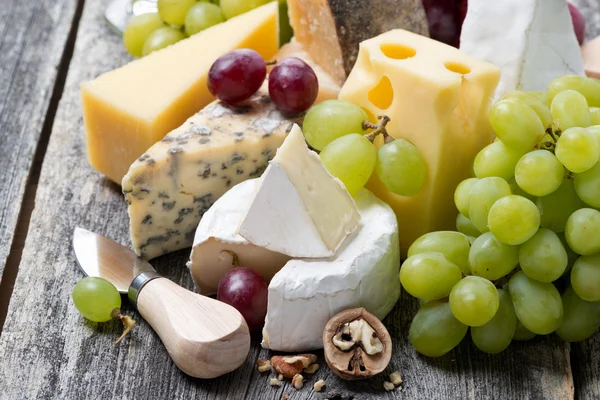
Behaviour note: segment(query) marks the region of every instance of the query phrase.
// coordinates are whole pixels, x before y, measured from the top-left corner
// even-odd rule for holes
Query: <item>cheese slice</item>
[[[425,12],[420,0],[288,0],[290,22],[294,30],[295,37],[304,47],[315,61],[329,73],[338,84],[342,85],[355,63],[358,53],[359,43],[363,41],[395,28],[402,28],[423,35],[428,36],[428,24]]]
[[[390,207],[365,189],[356,195],[356,204],[361,215],[361,223],[356,232],[346,238],[335,256],[322,259],[292,259],[250,243],[236,233],[237,227],[260,184],[260,180],[249,180],[235,186],[216,202],[200,221],[188,266],[195,281],[204,295],[214,294],[222,276],[233,268],[231,255],[226,251],[234,251],[239,258],[240,264],[255,269],[269,282],[268,307],[265,327],[263,331],[263,346],[274,350],[289,351],[300,351],[322,348],[322,332],[328,320],[338,312],[348,308],[364,307],[382,320],[397,303],[400,292],[399,272],[400,260],[398,244],[398,225],[394,214]]]
[[[282,144],[294,121],[283,116],[276,108],[263,87],[254,97],[233,107],[217,101],[191,117],[180,127],[171,132],[134,162],[122,182],[122,187],[128,206],[130,221],[130,231],[133,248],[138,255],[147,260],[173,251],[191,246],[195,231],[201,217],[220,196],[236,184],[246,179],[259,177],[267,166],[269,160],[275,156],[276,149]]]
[[[587,76],[596,79],[600,79],[600,36],[595,38],[584,43],[581,47],[583,63],[585,72]]]
[[[550,80],[563,75],[584,75],[582,58],[566,0],[504,0],[500,1],[478,0],[469,0],[468,11],[462,28],[460,49],[469,55],[494,64],[501,68],[501,78],[496,95],[497,99],[510,90],[545,91]]]
[[[240,235],[255,245],[293,257],[327,257],[333,255],[345,238],[357,228],[360,221],[360,216],[352,198],[340,181],[329,174],[317,154],[308,148],[301,130],[295,125],[262,176],[258,189],[239,228]]]
[[[394,30],[361,43],[358,61],[341,92],[339,98],[360,106],[373,116],[383,113],[392,119],[387,126],[389,134],[396,138],[404,138],[416,146],[426,161],[427,168],[425,185],[417,195],[409,197],[399,196],[389,191],[378,178],[377,173],[373,174],[367,186],[377,196],[392,206],[398,217],[401,249],[405,252],[413,241],[427,232],[454,229],[456,214],[453,198],[455,187],[470,175],[474,158],[481,149],[492,141],[492,131],[488,121],[488,110],[499,79],[499,69],[491,64],[477,60],[452,47],[422,36],[401,30]],[[381,145],[382,141],[379,137],[375,144]]]
[[[228,51],[238,48],[252,48],[268,59],[272,58],[278,47],[277,17],[278,13],[278,2],[273,2],[205,30],[189,38],[102,75],[92,81],[84,83],[81,88],[88,157],[90,165],[119,184],[131,164],[151,146],[213,100],[206,84],[207,74],[214,61]]]

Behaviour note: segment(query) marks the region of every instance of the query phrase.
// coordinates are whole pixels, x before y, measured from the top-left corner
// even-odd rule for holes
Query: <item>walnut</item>
[[[297,374],[293,377],[292,381],[292,385],[295,389],[300,390],[303,386],[304,382],[304,378],[301,374]]]
[[[319,368],[319,365],[317,364],[312,364],[310,365],[304,369],[304,372],[309,374],[313,374],[316,373]]]
[[[403,382],[402,378],[399,372],[398,371],[394,371],[396,372],[391,373],[389,377],[390,381],[397,387],[401,385]]]
[[[257,368],[259,372],[265,372],[270,370],[271,368],[271,364],[269,360],[257,360],[256,362]]]
[[[390,335],[384,325],[378,319],[363,308],[345,310],[331,318],[324,329],[323,338],[325,358],[330,369],[337,375],[344,379],[353,380],[369,378],[383,371],[387,366],[391,358],[392,346]]]
[[[315,383],[313,387],[316,392],[318,392],[322,391],[326,384],[324,380],[320,380],[316,382]]]
[[[395,389],[395,385],[392,383],[388,381],[385,381],[383,385],[385,390],[387,391],[391,391]]]
[[[281,381],[280,381],[276,378],[270,378],[269,383],[269,385],[274,386],[279,386],[281,385]]]
[[[316,362],[317,358],[314,354],[301,354],[296,356],[273,356],[271,359],[271,363],[274,369],[277,373],[282,375],[286,378],[293,378],[297,374],[299,374],[312,363]]]

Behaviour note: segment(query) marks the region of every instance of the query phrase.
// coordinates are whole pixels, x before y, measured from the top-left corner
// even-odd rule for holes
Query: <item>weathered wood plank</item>
[[[76,8],[77,0],[65,0],[46,2],[25,2],[18,0],[4,0],[0,9],[0,127],[0,207],[0,277],[3,271],[13,240],[25,189],[39,138],[45,121],[48,116],[51,99],[57,78],[58,68]]]
[[[79,97],[79,83],[128,61],[119,39],[106,28],[102,18],[105,2],[89,1],[86,5],[65,92],[60,104],[40,179],[34,212],[6,324],[0,340],[0,399],[67,398],[135,398],[154,399],[177,398],[213,399],[217,398],[238,399],[253,398],[280,399],[287,393],[291,399],[318,399],[445,398],[449,399],[572,398],[574,393],[568,346],[552,336],[513,345],[501,355],[489,356],[477,351],[468,339],[446,357],[428,359],[418,355],[407,341],[408,328],[417,306],[416,301],[405,294],[399,304],[385,321],[394,340],[394,356],[388,372],[399,369],[405,378],[405,389],[389,393],[383,391],[384,375],[365,382],[344,382],[335,377],[327,368],[322,368],[299,393],[287,383],[280,388],[268,387],[266,374],[260,374],[254,367],[255,359],[268,357],[272,354],[255,344],[247,361],[238,371],[220,378],[206,381],[192,379],[180,373],[169,359],[158,338],[143,320],[120,346],[110,344],[120,331],[119,323],[97,324],[87,323],[79,316],[70,299],[71,288],[82,276],[77,267],[70,245],[73,228],[79,225],[128,245],[126,208],[118,187],[99,176],[86,163]],[[183,286],[192,289],[193,283],[185,265],[189,251],[181,251],[152,262],[159,271]],[[312,392],[311,385],[318,379],[325,379],[329,387],[322,393]],[[597,346],[586,353],[589,359],[598,360]],[[140,318],[125,305],[126,311]],[[596,365],[588,360],[586,368]],[[585,379],[598,378],[589,374]],[[578,389],[582,382],[577,378]]]

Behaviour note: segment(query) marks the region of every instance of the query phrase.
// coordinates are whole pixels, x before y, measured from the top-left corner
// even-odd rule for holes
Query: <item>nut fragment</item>
[[[278,373],[277,380],[281,381],[285,380],[284,379],[283,375],[279,374]]]
[[[397,387],[401,385],[403,382],[402,378],[399,372],[398,371],[394,371],[396,372],[391,373],[389,377],[391,382],[392,383]]]
[[[385,390],[387,391],[391,391],[395,389],[395,385],[392,383],[388,381],[385,381],[383,385]]]
[[[318,392],[322,391],[326,384],[324,380],[320,380],[316,382],[315,383],[313,387],[316,392]]]
[[[278,374],[282,374],[286,378],[293,378],[297,374],[301,373],[303,369],[307,367],[311,364],[317,361],[317,356],[313,354],[301,354],[296,356],[273,356],[271,359],[271,363],[274,369]]]
[[[316,373],[319,368],[319,364],[312,364],[310,365],[304,369],[304,373],[305,372],[309,374],[313,374]]]
[[[283,394],[282,399],[283,400],[288,400],[289,398],[290,397],[286,394]]]
[[[281,381],[280,381],[276,378],[270,378],[269,383],[269,385],[274,386],[279,386],[281,385]]]
[[[297,374],[293,377],[292,381],[292,385],[295,389],[299,390],[303,387],[304,383],[304,378],[301,374]]]
[[[269,360],[257,360],[256,362],[258,371],[261,372],[265,372],[270,370],[271,368],[271,364]]]
[[[363,308],[345,310],[337,314],[328,321],[323,333],[323,339],[325,358],[330,369],[343,379],[352,380],[368,378],[381,372],[387,367],[391,358],[392,344],[390,336],[386,328],[378,319]]]

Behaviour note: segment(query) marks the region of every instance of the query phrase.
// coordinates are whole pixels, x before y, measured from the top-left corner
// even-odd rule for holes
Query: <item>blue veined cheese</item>
[[[214,202],[233,186],[247,179],[259,177],[272,159],[296,120],[286,118],[280,113],[262,88],[257,94],[247,101],[233,106],[216,101],[188,119],[183,125],[171,132],[134,162],[122,182],[122,187],[128,207],[130,222],[130,232],[133,248],[140,257],[149,259],[181,249],[191,247],[195,231],[202,216]]]

